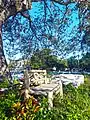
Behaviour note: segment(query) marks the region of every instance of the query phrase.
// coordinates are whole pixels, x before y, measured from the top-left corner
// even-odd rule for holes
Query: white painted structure
[[[53,79],[57,81],[62,81],[62,83],[66,85],[70,83],[71,83],[76,87],[77,87],[84,83],[84,76],[83,75],[75,74],[62,74],[58,75],[53,75],[52,78]]]
[[[60,96],[63,97],[63,93],[62,82],[58,81],[60,82],[50,81],[49,77],[48,79],[47,76],[46,70],[31,70],[29,71],[25,71],[25,80],[26,92],[27,94],[27,90],[30,91],[30,94],[39,95],[43,95],[48,97],[49,108],[53,107],[53,102],[54,94],[56,94],[60,93]],[[33,81],[34,84],[35,82],[37,86],[36,87],[34,86],[30,87],[30,85]]]

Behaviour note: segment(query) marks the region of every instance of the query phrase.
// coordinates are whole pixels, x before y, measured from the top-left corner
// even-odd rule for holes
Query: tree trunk
[[[3,21],[0,21],[0,74],[4,74],[5,72],[7,67],[7,63],[5,57],[3,47],[2,34],[2,27]]]

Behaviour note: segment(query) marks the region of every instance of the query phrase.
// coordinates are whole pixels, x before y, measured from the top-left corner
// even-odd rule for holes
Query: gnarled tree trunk
[[[6,71],[7,65],[7,64],[4,53],[3,47],[2,34],[2,27],[3,21],[0,21],[0,73],[2,74]]]
[[[9,17],[17,14],[17,12],[21,12],[24,13],[24,11],[28,10],[26,9],[31,9],[31,0],[0,0],[0,74],[4,74],[5,72],[5,71],[9,70],[7,68],[7,63],[5,57],[3,48],[2,35],[2,26],[6,19],[9,18]]]

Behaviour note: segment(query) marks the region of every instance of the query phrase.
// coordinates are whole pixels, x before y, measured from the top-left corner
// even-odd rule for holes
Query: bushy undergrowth
[[[62,100],[58,94],[54,99],[54,107],[50,110],[48,110],[48,106],[47,99],[45,98],[41,99],[39,105],[35,106],[34,104],[33,106],[33,99],[31,99],[27,102],[23,103],[21,102],[21,98],[18,89],[13,89],[8,92],[4,95],[0,96],[0,120],[90,120],[90,80],[89,82],[90,76],[85,76],[85,84],[84,84],[77,88],[75,88],[71,85],[64,86],[64,95]],[[36,105],[35,101],[34,102]],[[19,116],[21,117],[18,117]]]
[[[38,114],[40,115],[36,116],[37,118],[37,120],[45,120],[43,119],[48,120],[90,120],[90,83],[89,79],[90,81],[90,76],[85,76],[85,84],[84,84],[77,88],[75,88],[70,84],[66,86],[64,86],[64,95],[62,100],[59,95],[56,96],[54,100],[54,108],[52,110],[48,111],[44,110],[42,115],[42,111],[38,111]]]
[[[10,86],[8,90],[6,90],[2,95],[2,92],[0,92],[0,120],[33,120],[35,118],[36,114],[36,113],[39,109],[40,107],[38,101],[32,96],[31,95],[30,99],[26,100],[24,100],[24,96],[22,95],[21,94],[20,86],[15,84],[12,84],[14,85]],[[7,85],[7,81],[4,81],[3,83],[4,87],[6,84],[8,88],[9,85]]]
[[[0,95],[0,120],[7,120],[10,115],[9,112],[9,110],[12,105],[13,104],[17,101],[19,101],[19,99],[17,95],[18,95],[17,91],[12,91],[14,90],[10,91],[7,93],[3,95]]]
[[[66,89],[67,89],[64,94],[64,98],[61,100],[58,96],[55,100],[55,104],[54,111],[56,111],[56,115],[55,113],[53,119],[56,120],[54,119],[59,120],[89,120],[90,118],[90,92],[89,94],[90,89],[83,88],[87,86],[81,86],[77,89],[73,88],[73,86],[69,85],[68,85]]]

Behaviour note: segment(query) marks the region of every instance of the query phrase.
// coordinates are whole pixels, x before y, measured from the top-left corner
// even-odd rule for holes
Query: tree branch
[[[75,1],[67,0],[67,2],[65,2],[62,0],[50,0],[53,2],[63,5],[67,5],[73,3],[75,3]],[[32,2],[40,2],[45,0],[32,0]]]

